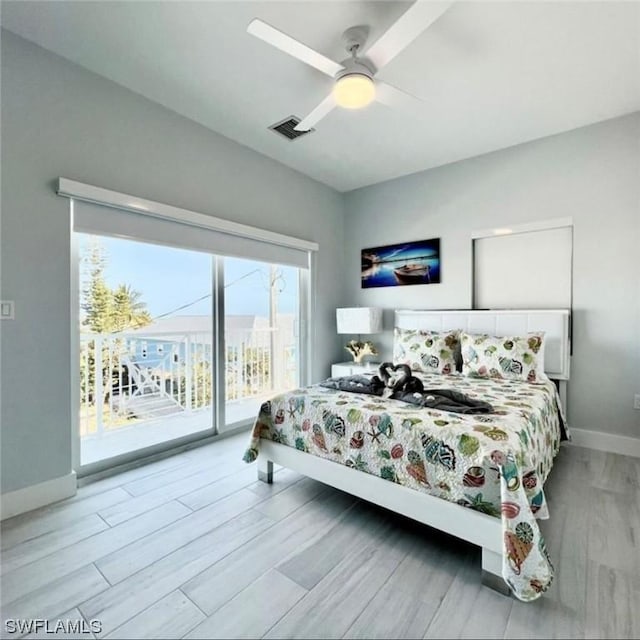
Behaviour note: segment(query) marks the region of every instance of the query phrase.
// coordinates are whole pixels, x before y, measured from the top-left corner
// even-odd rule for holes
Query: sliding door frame
[[[80,477],[81,459],[80,415],[80,390],[81,386],[80,375],[80,263],[78,235],[74,230],[74,201],[70,199],[70,224],[69,228],[70,244],[70,349],[71,362],[70,385],[71,421],[70,419],[71,437],[72,470]]]
[[[212,389],[214,404],[212,412],[212,428],[89,464],[81,464],[80,408],[80,274],[78,233],[74,224],[74,199],[193,226],[206,228],[307,252],[308,256],[307,269],[298,268],[299,280],[298,316],[299,320],[298,351],[298,368],[300,385],[306,385],[311,378],[312,325],[315,283],[315,253],[320,248],[316,243],[249,226],[78,182],[60,177],[57,194],[70,199],[70,312],[71,316],[70,329],[71,386],[70,393],[71,415],[70,426],[72,467],[79,478],[90,475],[97,476],[115,468],[126,468],[136,466],[144,460],[158,459],[173,452],[201,445],[243,430],[249,425],[250,419],[227,426],[225,418],[226,393],[225,386],[226,349],[225,340],[224,256],[212,251],[212,301],[214,354]],[[130,240],[145,242],[145,238],[130,236]],[[175,248],[194,250],[177,242]]]
[[[203,443],[211,441],[220,435],[218,416],[224,417],[224,379],[219,385],[218,380],[224,377],[224,368],[219,370],[221,360],[224,367],[224,351],[217,342],[219,329],[218,320],[215,314],[221,305],[224,313],[224,299],[220,300],[218,289],[224,290],[224,284],[218,281],[218,265],[224,261],[222,257],[211,254],[211,302],[212,319],[211,330],[212,342],[212,381],[211,388],[213,403],[210,413],[210,426],[192,433],[83,465],[81,455],[80,416],[80,300],[80,273],[79,234],[84,233],[75,231],[73,227],[73,199],[70,203],[71,211],[71,263],[70,267],[71,301],[71,394],[72,464],[78,478],[96,474],[112,468],[135,464],[144,459],[156,457],[160,454],[176,449],[187,448],[195,443]],[[131,236],[119,239],[144,243],[144,238]],[[217,395],[219,386],[222,388],[222,408]],[[177,243],[174,248],[188,251],[189,249]],[[101,234],[93,234],[99,237],[114,237]],[[224,317],[222,330],[224,334]]]
[[[226,348],[225,325],[224,272],[224,258],[220,256],[213,256],[213,292],[212,309],[214,321],[214,341],[216,349],[216,354],[214,366],[213,391],[213,397],[215,401],[214,431],[216,435],[225,432],[226,420]]]

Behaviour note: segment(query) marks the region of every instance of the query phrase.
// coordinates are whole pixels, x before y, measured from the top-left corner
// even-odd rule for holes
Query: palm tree
[[[106,334],[141,328],[151,323],[152,319],[140,294],[129,285],[123,283],[112,289],[108,286],[104,274],[108,261],[106,252],[98,239],[92,238],[82,257],[83,267],[83,281],[81,306],[83,313],[82,324],[96,334]],[[104,402],[112,390],[114,379],[114,372],[120,371],[120,350],[124,345],[121,340],[113,341],[110,346],[105,343],[101,349],[101,372],[96,371],[97,343],[93,340],[86,345],[86,352],[82,356],[88,364],[87,370],[83,369],[83,378],[80,384],[84,394],[95,403]],[[103,398],[95,398],[96,376],[102,376]]]
[[[151,323],[151,317],[146,308],[146,304],[141,299],[141,293],[132,289],[131,285],[120,284],[113,293],[113,301],[111,313],[111,331],[116,332],[123,331],[127,329],[137,329],[145,326]]]

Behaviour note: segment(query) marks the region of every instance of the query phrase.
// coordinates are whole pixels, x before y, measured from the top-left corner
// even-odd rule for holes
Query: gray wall
[[[355,304],[381,306],[385,308],[463,309],[471,307],[471,231],[568,216],[574,219],[574,350],[569,395],[569,419],[572,427],[640,437],[640,412],[633,409],[633,394],[640,391],[640,114],[635,114],[351,192],[346,196],[345,249],[345,271],[348,275],[346,299]],[[358,274],[361,248],[434,237],[441,237],[442,284],[361,290]],[[386,312],[386,328],[392,327],[392,313]],[[390,336],[382,340],[389,355]]]
[[[342,358],[340,342],[335,333],[335,309],[342,297],[342,247],[337,241],[343,230],[343,199],[340,194],[276,162],[239,145],[125,89],[6,32],[2,33],[2,298],[16,301],[16,321],[2,321],[2,409],[2,492],[6,492],[64,475],[71,471],[70,340],[70,261],[69,202],[54,194],[54,182],[58,175],[318,242],[316,325],[313,365],[315,379],[326,376],[330,362]]]

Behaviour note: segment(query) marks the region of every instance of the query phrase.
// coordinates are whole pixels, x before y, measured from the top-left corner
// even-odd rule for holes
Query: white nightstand
[[[336,363],[331,366],[331,377],[338,377],[354,375],[360,375],[369,373],[372,374],[378,374],[379,363],[367,362],[360,364],[353,362],[348,362]]]

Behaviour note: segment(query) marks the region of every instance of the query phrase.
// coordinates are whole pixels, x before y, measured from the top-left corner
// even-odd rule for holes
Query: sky
[[[428,240],[373,248],[363,250],[363,254],[376,254],[380,261],[403,260],[413,259],[419,257],[434,255],[439,253],[439,239]]]
[[[140,293],[153,319],[165,314],[178,315],[211,315],[211,290],[212,256],[205,253],[101,236],[78,234],[80,241],[80,256],[90,245],[91,238],[97,239],[107,255],[105,279],[109,287],[113,288],[120,284],[127,284]],[[269,282],[270,264],[255,261],[226,257],[225,262],[225,311],[227,315],[252,315],[269,316]],[[298,286],[297,268],[279,265],[278,308],[279,313],[293,313],[297,307]],[[88,270],[81,265],[81,276]],[[185,305],[190,305],[183,309],[177,309]]]

